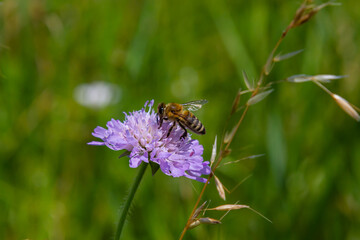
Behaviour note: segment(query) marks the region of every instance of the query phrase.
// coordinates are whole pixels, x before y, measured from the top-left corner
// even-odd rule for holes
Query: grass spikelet
[[[211,218],[207,217],[205,218],[200,218],[195,220],[189,225],[189,229],[192,229],[200,225],[201,224],[211,224],[209,225],[221,224],[221,221]]]
[[[273,89],[272,89],[265,91],[254,96],[249,99],[247,103],[249,105],[253,105],[261,101],[267,97],[272,91],[273,93]]]
[[[224,187],[223,185],[219,179],[215,174],[214,176],[215,182],[218,193],[221,198],[222,198],[225,202],[226,198]]]
[[[274,51],[273,51],[268,58],[266,63],[264,67],[264,73],[266,76],[269,75],[274,65]]]
[[[290,58],[295,56],[300,53],[304,51],[303,50],[302,48],[301,50],[299,50],[292,52],[282,55],[280,55],[280,54],[274,57],[273,61],[275,62],[279,62]]]
[[[192,229],[200,225],[201,224],[199,220],[200,219],[196,219],[192,221],[189,226],[188,229]]]
[[[287,78],[286,77],[286,81],[296,83],[307,82],[312,81],[316,82],[314,81],[325,83],[331,82],[329,81],[334,80],[340,79],[345,77],[346,76],[336,75],[327,74],[313,75],[300,74],[298,75],[294,75]]]
[[[210,160],[210,167],[212,166],[215,160],[217,152],[217,136],[215,136],[215,140],[213,145],[212,152]]]
[[[305,0],[301,7],[298,9],[292,22],[290,25],[291,28],[294,28],[299,26],[305,23],[311,19],[317,13],[322,9],[327,6],[334,5],[332,6],[339,5],[339,3],[331,2],[324,3],[320,5],[317,6],[313,4],[311,0]]]
[[[349,102],[340,96],[336,94],[332,94],[332,97],[341,108],[350,116],[354,119],[359,122],[360,121],[360,117],[359,113],[355,110]]]
[[[221,220],[220,222],[219,220],[207,217],[205,218],[200,218],[199,220],[201,224],[212,224],[210,225],[217,224],[221,224]]]
[[[200,213],[203,209],[205,205],[207,202],[206,200],[201,206],[197,208],[192,217],[194,219],[196,219]]]
[[[255,210],[249,206],[248,205],[232,204],[224,204],[226,205],[221,205],[217,207],[208,209],[207,210],[223,211],[227,211],[243,209],[245,208],[249,209],[257,214],[262,217],[269,222],[272,223],[272,221],[259,212]]]
[[[340,96],[336,94],[333,93],[318,81],[313,81],[313,82],[330,95],[341,108],[350,116],[357,121],[360,122],[360,116],[356,109],[359,109],[355,106],[354,106],[346,100]]]
[[[248,89],[252,91],[254,88],[255,87],[251,84],[250,83],[247,75],[245,71],[243,69],[242,73],[245,84]]]
[[[335,80],[340,79],[346,77],[346,76],[337,75],[325,74],[319,74],[321,75],[316,75],[312,77],[312,80],[315,81],[323,82],[327,83],[325,82],[330,82],[331,80]]]
[[[250,208],[250,207],[246,205],[232,204],[224,204],[226,205],[221,205],[214,208],[206,209],[208,210],[223,211],[236,210],[246,208]]]
[[[230,133],[226,132],[228,133],[225,134],[224,141],[225,144],[229,142],[234,136],[237,130],[237,126],[234,126]]]

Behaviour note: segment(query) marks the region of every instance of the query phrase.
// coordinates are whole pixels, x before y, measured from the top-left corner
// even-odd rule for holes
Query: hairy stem
[[[122,211],[118,222],[115,236],[114,240],[119,240],[122,232],[123,227],[125,223],[128,212],[135,194],[138,188],[146,169],[148,165],[148,163],[142,162],[140,166],[139,172],[134,180],[133,184],[131,188],[128,196],[125,203],[124,207]]]

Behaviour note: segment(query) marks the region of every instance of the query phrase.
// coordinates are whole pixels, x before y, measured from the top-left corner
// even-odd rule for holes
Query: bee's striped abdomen
[[[205,128],[204,126],[196,116],[190,112],[186,112],[188,113],[186,119],[186,124],[185,124],[189,129],[195,133],[200,134],[205,134]]]

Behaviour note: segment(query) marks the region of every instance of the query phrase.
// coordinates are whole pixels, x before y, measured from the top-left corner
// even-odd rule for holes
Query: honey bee
[[[201,134],[201,135],[205,134],[205,127],[200,121],[191,111],[195,111],[199,109],[209,101],[206,100],[198,100],[182,104],[174,103],[167,103],[169,104],[161,103],[158,106],[158,118],[159,128],[162,126],[163,120],[168,120],[173,122],[173,124],[168,131],[167,136],[168,137],[173,129],[178,122],[179,125],[184,131],[183,135],[179,138],[185,138],[187,135],[187,129],[188,129],[197,134]]]

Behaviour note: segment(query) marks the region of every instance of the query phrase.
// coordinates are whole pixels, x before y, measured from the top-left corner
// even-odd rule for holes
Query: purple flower
[[[130,152],[129,156],[130,158],[129,164],[131,168],[135,168],[139,166],[142,161],[148,163],[151,161],[158,164],[163,173],[174,177],[178,177],[182,176],[202,182],[206,182],[206,179],[202,178],[201,175],[208,175],[211,171],[208,161],[203,162],[202,154],[203,152],[203,147],[197,140],[191,139],[189,133],[185,139],[181,139],[184,130],[177,125],[172,131],[168,138],[166,135],[170,127],[174,123],[168,122],[164,122],[160,130],[157,121],[157,115],[152,108],[154,103],[153,99],[148,106],[148,100],[143,109],[127,114],[125,112],[125,118],[124,122],[113,119],[107,123],[107,129],[98,126],[94,129],[93,136],[102,139],[103,142],[94,141],[87,144],[92,145],[105,145],[113,150],[126,150]],[[149,109],[146,111],[147,104]]]

